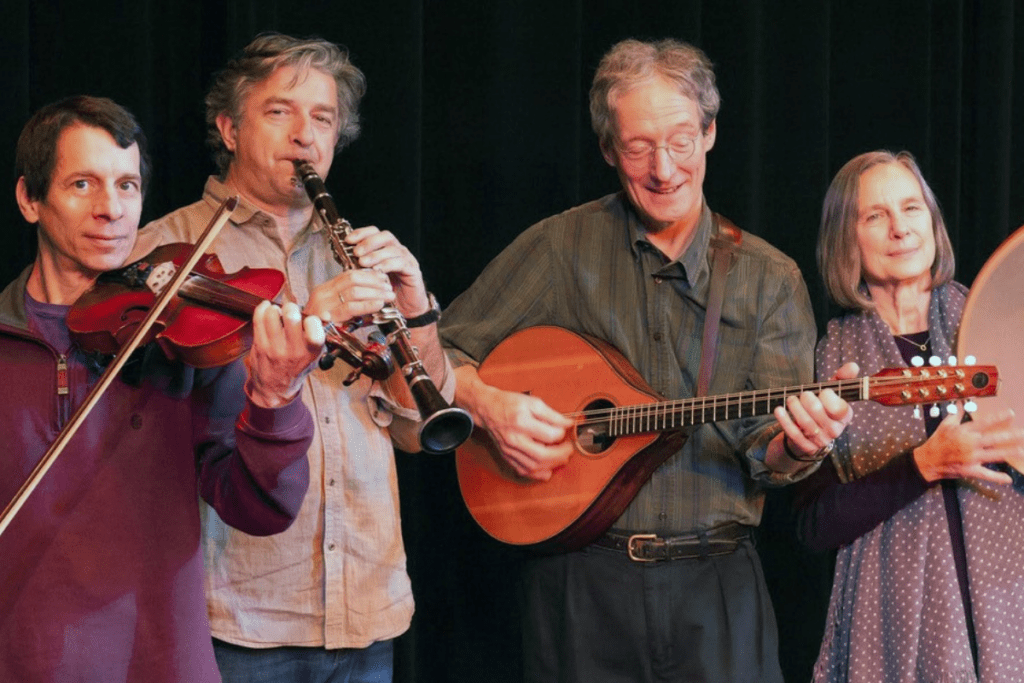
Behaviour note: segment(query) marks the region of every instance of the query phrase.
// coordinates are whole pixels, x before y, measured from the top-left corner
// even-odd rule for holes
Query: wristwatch
[[[428,299],[430,307],[428,311],[420,315],[414,317],[406,318],[406,326],[409,328],[414,328],[426,326],[437,322],[441,316],[441,307],[433,294],[428,292]]]

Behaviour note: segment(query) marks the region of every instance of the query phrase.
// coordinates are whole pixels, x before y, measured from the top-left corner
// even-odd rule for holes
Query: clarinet
[[[421,449],[430,453],[442,453],[454,450],[468,438],[473,429],[472,419],[466,411],[448,404],[441,395],[419,358],[417,350],[411,343],[411,336],[401,313],[394,306],[385,305],[381,310],[369,317],[383,335],[395,363],[400,369],[412,395],[423,422],[418,434]],[[318,213],[327,225],[334,258],[346,270],[359,268],[351,247],[343,240],[352,230],[351,224],[339,215],[333,199],[310,162],[294,160],[297,177],[302,182]],[[366,321],[355,320],[349,325],[357,327]]]

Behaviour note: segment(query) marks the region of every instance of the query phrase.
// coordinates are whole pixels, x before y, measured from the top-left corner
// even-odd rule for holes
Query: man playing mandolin
[[[476,283],[445,311],[442,336],[458,366],[456,401],[492,436],[511,472],[542,483],[555,479],[570,460],[592,457],[577,452],[571,434],[574,422],[536,396],[495,388],[482,380],[475,367],[499,342],[527,326],[554,325],[604,340],[618,349],[654,390],[670,400],[697,394],[709,292],[717,270],[728,273],[720,316],[721,324],[709,396],[810,382],[816,331],[804,282],[794,262],[752,234],[743,233],[724,269],[710,267],[721,220],[706,206],[702,191],[707,155],[715,143],[719,96],[710,62],[699,49],[673,40],[650,43],[629,40],[615,45],[600,63],[591,91],[592,122],[606,161],[616,169],[624,190],[557,215],[530,228],[488,266]],[[749,417],[697,426],[654,473],[605,533],[581,550],[531,559],[524,572],[523,625],[526,681],[781,681],[773,611],[750,534],[761,515],[765,487],[786,484],[811,472],[852,417],[852,409],[830,389],[819,394],[796,393],[770,417]],[[580,393],[607,391],[608,386],[580,387]],[[856,367],[845,367],[842,377],[855,377]]]
[[[10,382],[0,420],[0,499],[6,507],[0,547],[0,681],[81,681],[219,682],[209,637],[203,587],[199,495],[239,530],[258,535],[278,534],[294,520],[309,483],[304,455],[313,433],[311,416],[297,396],[303,378],[322,351],[324,332],[317,318],[303,320],[297,306],[260,303],[254,314],[248,377],[242,359],[203,371],[167,359],[156,343],[143,347],[101,394],[90,394],[106,359],[81,347],[64,321],[71,306],[104,272],[121,266],[135,243],[149,169],[143,133],[130,113],[109,99],[79,96],[44,107],[26,124],[17,146],[17,202],[26,220],[37,227],[38,251],[34,264],[0,294],[0,373]],[[78,407],[96,396],[94,407],[22,503],[15,506],[38,461],[48,457]]]

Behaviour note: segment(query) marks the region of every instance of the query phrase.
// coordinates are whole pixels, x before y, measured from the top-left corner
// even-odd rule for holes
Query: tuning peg
[[[954,355],[950,355],[948,359],[948,365],[952,366],[956,366],[957,364],[957,357]]]
[[[918,405],[917,404],[914,408],[913,414],[913,418],[919,420],[922,418],[921,413],[920,406]]]
[[[933,404],[929,410],[929,414],[931,418],[936,418],[940,416],[941,412],[937,404]]]
[[[948,404],[946,409],[948,414],[956,414],[960,411],[957,405],[953,403]]]
[[[971,355],[967,355],[964,360],[964,364],[968,366],[972,366],[976,364],[977,361],[975,356]]]
[[[973,400],[969,400],[964,404],[964,408],[965,412],[970,413],[974,413],[977,409],[977,404]]]
[[[929,359],[929,364],[934,367],[940,366],[942,362],[938,356],[932,355]]]
[[[920,356],[914,356],[911,360],[911,364],[915,367],[922,367],[924,364],[924,359]]]

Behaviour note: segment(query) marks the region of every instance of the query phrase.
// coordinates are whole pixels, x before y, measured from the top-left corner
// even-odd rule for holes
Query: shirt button
[[[324,420],[328,425],[330,422],[330,416],[325,416]]]
[[[655,332],[653,335],[653,339],[656,341],[661,341],[663,336],[661,332]]]
[[[653,279],[656,284],[660,284],[663,282],[663,278],[659,276],[655,276]]]
[[[667,513],[664,512],[660,512],[658,516],[659,520],[663,521],[667,519]]]
[[[327,547],[328,551],[334,551],[335,547],[335,544],[333,543],[329,543]]]
[[[334,486],[335,484],[335,479],[333,478],[331,478],[328,483],[329,486]]]

